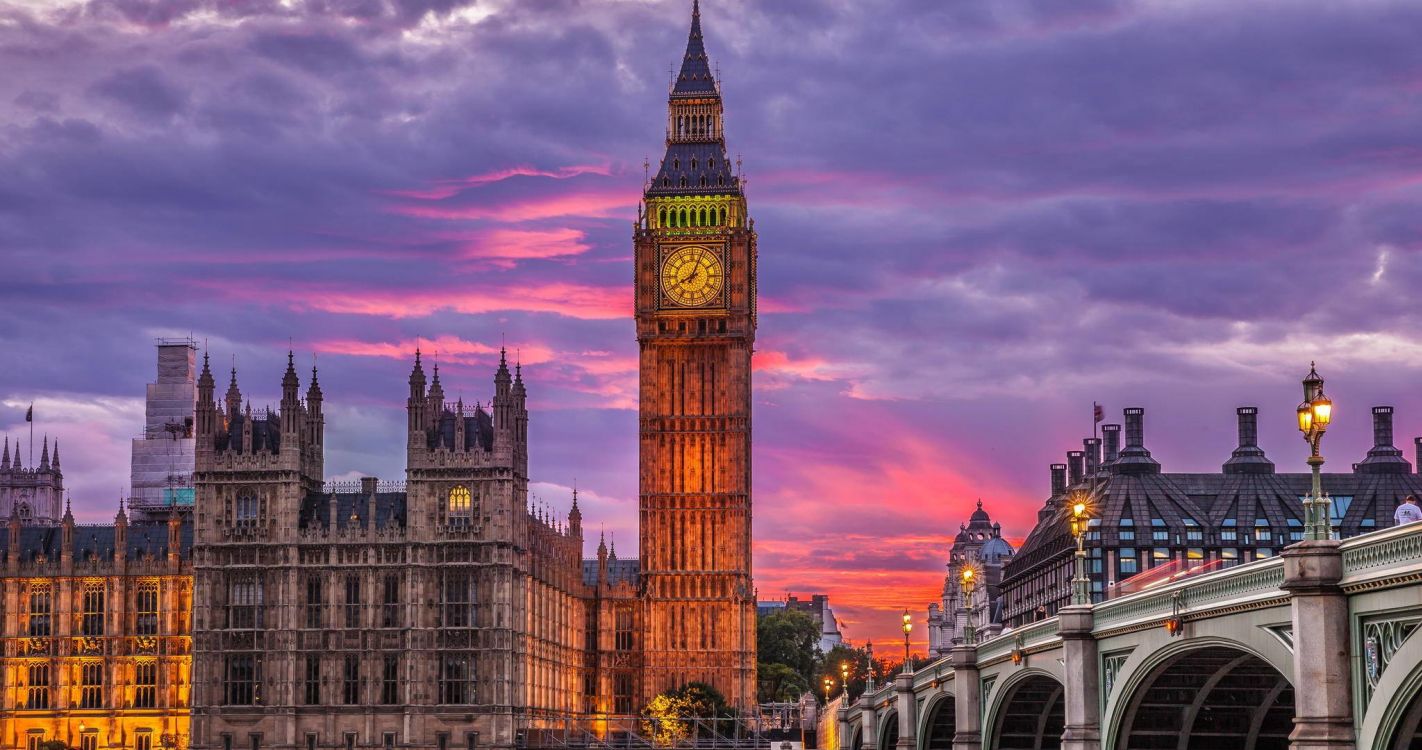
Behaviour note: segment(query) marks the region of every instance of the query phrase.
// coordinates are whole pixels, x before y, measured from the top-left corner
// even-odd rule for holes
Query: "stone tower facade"
[[[191,512],[194,494],[192,479],[195,441],[194,437],[196,388],[196,341],[189,339],[158,339],[157,378],[146,389],[145,425],[142,436],[132,439],[131,458],[131,486],[128,507],[136,520],[164,520],[170,511]]]
[[[751,361],[756,323],[756,237],[739,177],[726,155],[721,90],[711,70],[702,37],[699,7],[695,5],[683,64],[669,94],[665,153],[655,177],[646,186],[644,207],[635,230],[635,307],[640,356],[640,455],[639,476],[641,578],[645,598],[642,634],[642,703],[660,692],[696,680],[714,685],[734,704],[746,708],[755,702],[755,600],[751,574]]]
[[[64,506],[64,490],[58,440],[54,441],[54,450],[52,460],[47,436],[42,439],[41,455],[36,465],[26,468],[23,464],[21,443],[15,440],[13,458],[9,438],[4,438],[3,454],[0,454],[0,517],[17,519],[22,526],[56,526],[61,522]]]

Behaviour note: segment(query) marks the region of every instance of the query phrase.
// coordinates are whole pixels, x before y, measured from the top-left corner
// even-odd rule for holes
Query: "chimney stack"
[[[1101,464],[1101,439],[1093,437],[1084,439],[1083,442],[1085,457],[1085,474],[1087,478],[1094,477],[1097,473]]]
[[[1257,445],[1257,407],[1247,406],[1237,408],[1238,434],[1238,446],[1223,466],[1223,472],[1227,474],[1274,474],[1274,465]]]
[[[1073,486],[1082,482],[1084,477],[1084,462],[1085,456],[1084,451],[1069,451],[1067,455],[1069,486]]]
[[[1144,446],[1144,409],[1140,407],[1124,408],[1125,426],[1125,447],[1120,451],[1117,462],[1114,464],[1116,473],[1123,474],[1158,474],[1161,466]]]
[[[1416,465],[1418,473],[1422,473],[1422,437],[1414,438],[1416,454]]]
[[[1050,464],[1051,482],[1051,497],[1057,497],[1064,495],[1067,487],[1067,464]],[[1422,438],[1418,438],[1419,448],[1419,454],[1422,455]]]
[[[1104,449],[1103,465],[1109,465],[1115,462],[1119,458],[1120,446],[1120,437],[1121,426],[1118,424],[1103,424],[1102,429]]]
[[[1357,473],[1379,474],[1410,473],[1412,469],[1411,465],[1402,457],[1402,451],[1393,445],[1393,406],[1375,406],[1372,410],[1373,415],[1374,447],[1368,451],[1367,457],[1354,468]]]

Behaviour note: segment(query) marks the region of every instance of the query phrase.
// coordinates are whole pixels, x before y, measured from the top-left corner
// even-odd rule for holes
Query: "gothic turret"
[[[288,350],[288,365],[283,375],[282,382],[282,398],[280,408],[281,430],[294,445],[296,436],[301,428],[302,418],[299,394],[299,380],[294,365],[294,353]]]
[[[229,424],[233,418],[239,414],[242,402],[241,393],[237,383],[237,371],[234,360],[234,364],[231,370],[231,380],[225,397],[226,413]]]
[[[9,470],[11,465],[10,456],[9,443],[8,436],[5,436],[4,441],[3,459],[0,459],[0,470]]]

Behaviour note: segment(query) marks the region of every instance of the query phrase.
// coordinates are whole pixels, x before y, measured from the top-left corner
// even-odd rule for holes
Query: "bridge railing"
[[[1351,538],[1342,542],[1342,553],[1344,572],[1342,585],[1347,589],[1373,586],[1400,572],[1414,572],[1422,561],[1422,524],[1409,524]]]

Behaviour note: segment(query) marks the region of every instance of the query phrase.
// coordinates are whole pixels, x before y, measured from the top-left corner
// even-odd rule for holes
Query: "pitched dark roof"
[[[76,525],[73,530],[73,560],[81,562],[97,557],[102,560],[112,560],[115,546],[115,527],[113,524]],[[136,522],[129,525],[127,532],[127,559],[135,560],[147,555],[157,558],[166,558],[168,551],[168,527],[165,521]],[[22,527],[19,541],[22,561],[31,561],[39,554],[55,562],[61,558],[62,526]],[[183,521],[180,531],[180,555],[187,560],[191,556],[193,533],[191,518],[187,517]],[[0,528],[0,558],[9,554],[9,532]]]
[[[669,144],[656,176],[647,191],[647,196],[684,195],[740,195],[740,186],[732,171],[730,162],[727,158],[724,143],[718,140],[714,142],[676,143]]]
[[[299,527],[303,529],[316,527],[327,528],[333,522],[338,530],[354,526],[369,528],[369,495],[361,492],[313,492],[306,495],[302,502],[299,515]],[[403,528],[406,524],[406,512],[407,494],[403,492],[375,492],[376,528],[384,527],[393,523]]]
[[[680,72],[672,90],[672,96],[698,97],[717,94],[714,77],[711,70],[702,35],[699,10],[699,0],[694,0],[692,18],[686,50]]]
[[[636,585],[640,574],[640,563],[638,558],[623,559],[615,558],[608,558],[608,569],[609,583],[614,584],[625,582]],[[582,576],[584,585],[597,586],[598,559],[583,559],[582,564]]]

